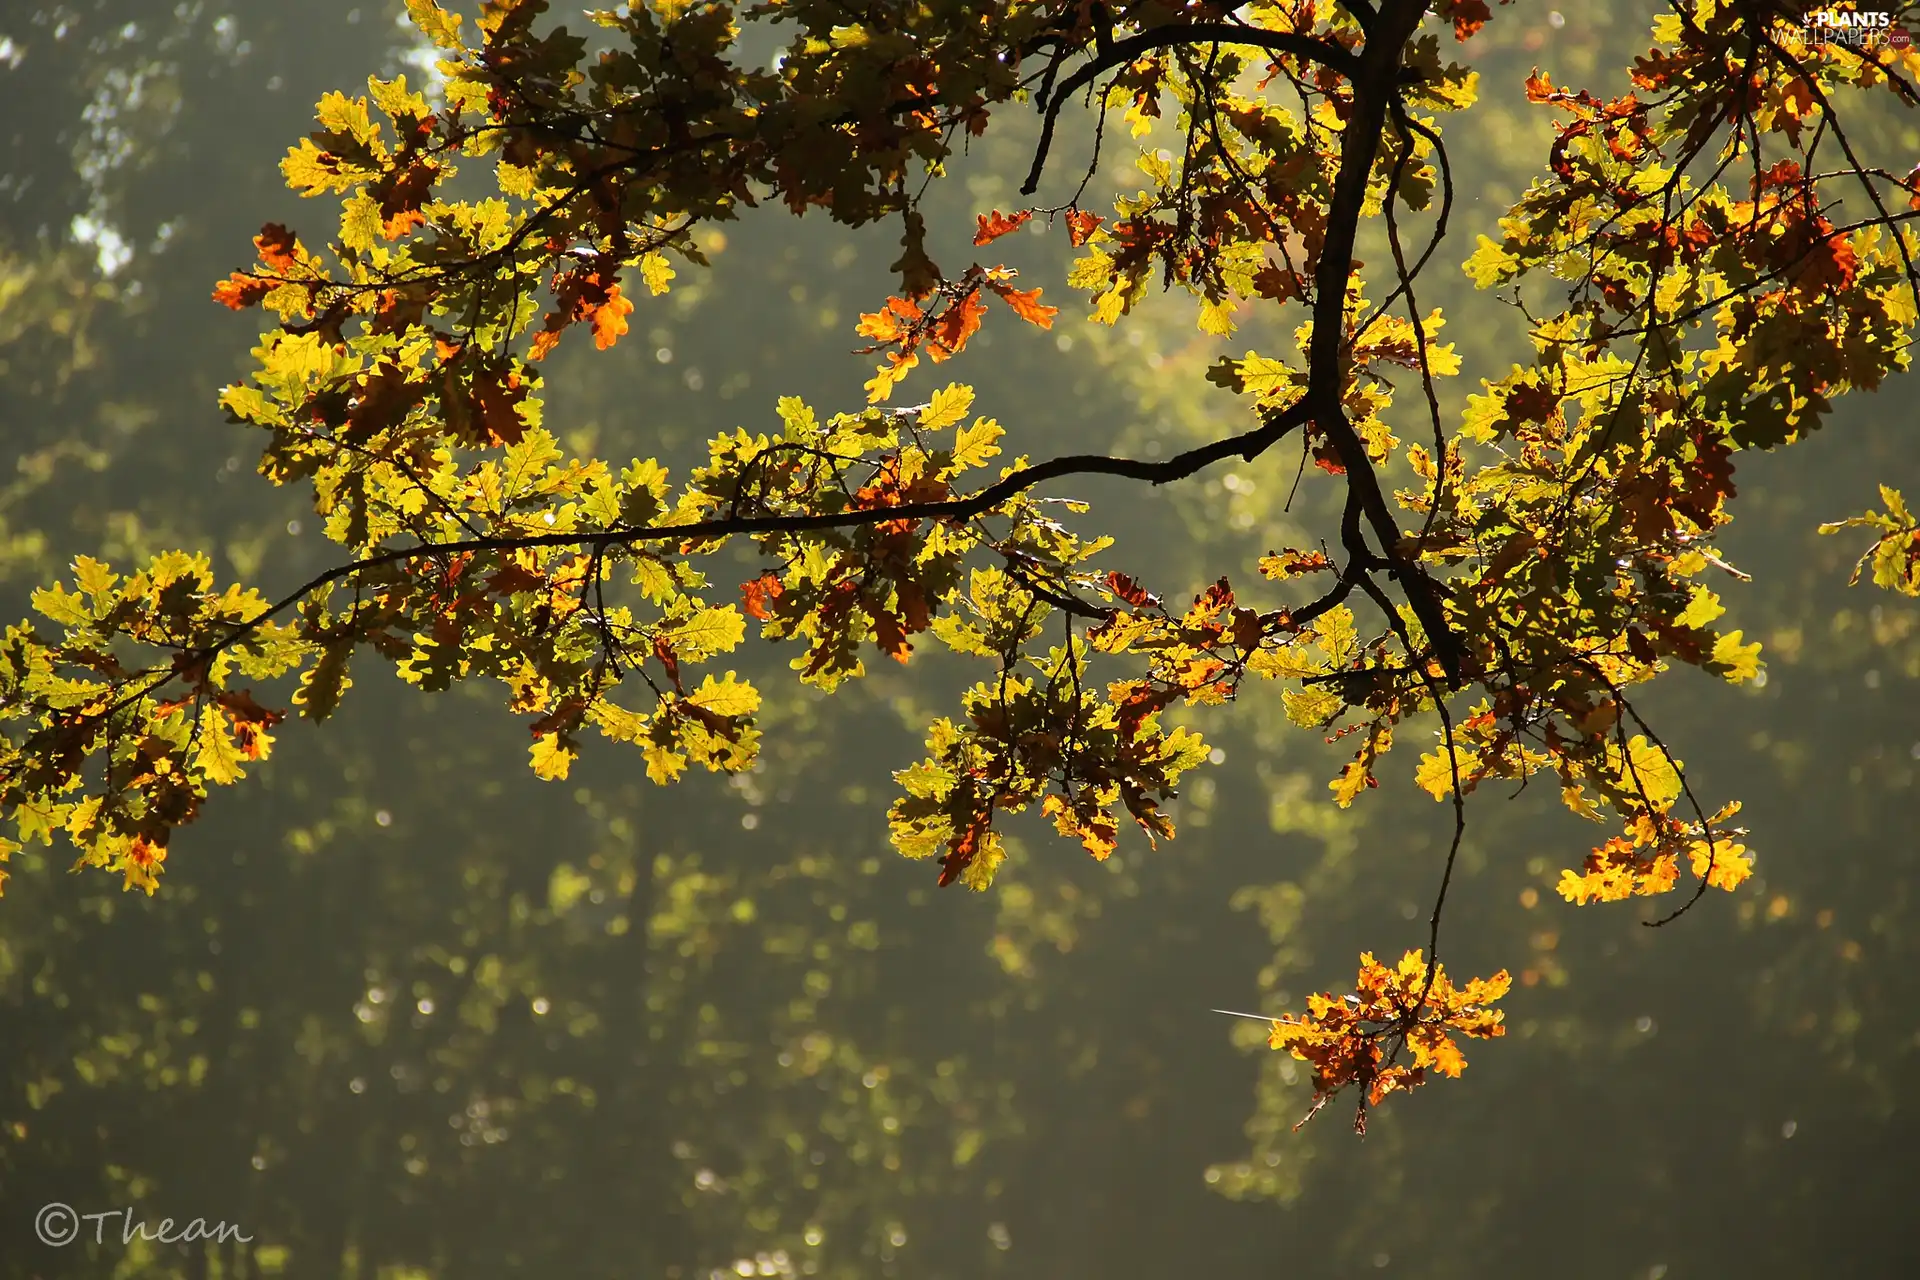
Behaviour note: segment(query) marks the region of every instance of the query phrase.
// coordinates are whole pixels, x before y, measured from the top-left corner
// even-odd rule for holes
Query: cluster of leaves
[[[1293,1127],[1297,1129],[1348,1086],[1358,1090],[1353,1130],[1364,1137],[1368,1110],[1394,1092],[1410,1090],[1425,1082],[1429,1069],[1447,1077],[1459,1077],[1467,1062],[1454,1036],[1488,1039],[1505,1035],[1503,1012],[1486,1008],[1509,991],[1512,981],[1506,970],[1457,988],[1439,964],[1429,966],[1420,950],[1408,950],[1391,969],[1363,952],[1353,992],[1342,997],[1320,992],[1307,997],[1305,1014],[1274,1017],[1268,1043],[1313,1067],[1314,1098],[1310,1111]],[[1411,1064],[1398,1060],[1410,1051]]]
[[[92,863],[124,875],[126,886],[155,890],[170,831],[196,817],[207,783],[229,784],[244,776],[244,763],[266,758],[283,713],[265,708],[230,680],[269,680],[294,668],[301,648],[285,625],[252,625],[265,606],[257,592],[232,585],[218,592],[207,557],[169,551],[126,579],[99,561],[80,556],[74,563],[74,590],[59,583],[33,593],[35,611],[65,630],[60,643],[48,644],[28,625],[10,627],[0,645],[0,712],[13,730],[25,722],[32,730],[7,762],[10,811],[19,839],[45,841],[62,831]],[[117,640],[173,651],[174,659],[161,671],[130,672],[114,650]],[[78,789],[88,768],[100,770],[98,789],[78,800],[57,799]],[[20,845],[0,838],[0,861]],[[173,697],[154,696],[166,685],[177,691]]]
[[[1920,521],[1910,512],[1899,490],[1882,484],[1880,493],[1887,510],[1884,514],[1870,510],[1862,515],[1824,524],[1820,528],[1821,534],[1832,534],[1851,527],[1862,527],[1880,531],[1880,535],[1859,559],[1849,580],[1849,585],[1855,585],[1870,568],[1874,585],[1910,596],[1920,596]]]
[[[863,673],[863,645],[904,663],[922,634],[991,665],[954,718],[936,719],[890,819],[901,852],[941,860],[940,881],[986,888],[1004,856],[995,819],[1034,806],[1098,859],[1115,848],[1122,810],[1154,841],[1175,834],[1165,803],[1208,749],[1164,714],[1235,698],[1247,671],[1281,682],[1290,719],[1359,745],[1330,788],[1343,807],[1370,788],[1402,722],[1432,714],[1442,739],[1415,776],[1455,817],[1426,955],[1431,959],[1469,792],[1551,770],[1573,812],[1621,824],[1561,886],[1575,902],[1741,883],[1751,866],[1725,808],[1709,816],[1627,692],[1678,663],[1744,683],[1762,668],[1702,575],[1735,572],[1717,553],[1740,450],[1788,445],[1818,426],[1836,396],[1901,370],[1920,305],[1916,183],[1858,158],[1834,100],[1877,91],[1913,105],[1920,52],[1800,47],[1785,6],[1676,3],[1615,99],[1528,79],[1527,100],[1560,116],[1544,173],[1463,265],[1526,312],[1534,350],[1444,429],[1434,381],[1461,368],[1416,287],[1455,210],[1439,115],[1473,105],[1479,77],[1440,55],[1490,19],[1485,4],[1032,0],[977,6],[765,0],[744,17],[791,38],[771,68],[746,57],[732,7],[662,1],[591,14],[595,35],[536,29],[544,0],[487,0],[471,45],[457,14],[409,0],[413,20],[441,52],[439,101],[376,77],[363,98],[331,93],[282,170],[295,191],[338,199],[337,234],[319,250],[275,224],[214,298],[276,314],[250,379],[221,397],[232,419],[267,434],[259,471],[276,484],[305,483],[344,562],[276,601],[213,586],[204,560],[166,556],[124,582],[90,561],[34,603],[64,634],[15,627],[0,672],[0,799],[26,839],[65,831],[82,857],[151,890],[168,835],[266,746],[276,720],[242,683],[299,675],[292,706],[324,719],[368,652],[426,690],[492,675],[530,724],[535,772],[566,777],[585,728],[640,747],[655,782],[752,763],[759,693],[732,672],[694,670],[740,645],[747,625],[804,647],[792,668],[822,690]],[[1001,264],[945,275],[929,255],[915,172],[934,178],[1003,103],[1031,102],[1045,113],[1026,193],[1038,189],[1064,106],[1083,91],[1122,114],[1138,137],[1169,125],[1184,143],[1140,156],[1148,185],[1099,215],[1068,203],[981,215],[975,248],[1042,217],[1064,223],[1095,323],[1117,324],[1156,277],[1197,297],[1201,331],[1225,336],[1244,307],[1297,308],[1296,354],[1221,361],[1209,380],[1249,398],[1256,426],[1157,463],[1086,454],[987,469],[1005,432],[956,384],[913,410],[878,407],[919,362],[959,356],[995,298],[1043,329],[1057,314]],[[854,225],[901,219],[900,290],[857,327],[884,356],[864,410],[828,417],[784,399],[778,435],[724,434],[677,492],[659,460],[571,458],[542,423],[540,364],[575,324],[616,347],[640,298],[670,291],[677,260],[703,265],[693,231],[768,199]],[[1255,459],[1293,435],[1345,498],[1334,547],[1272,553],[1258,570],[1283,598],[1256,608],[1224,576],[1180,610],[1097,558],[1111,544],[1066,524],[1085,504],[1037,495],[1051,481],[1092,473],[1169,484],[1232,457]],[[1435,976],[1364,977],[1360,1004],[1444,1070],[1426,1015],[1465,1032],[1491,987],[1445,988]],[[1375,1016],[1336,1025],[1323,1010],[1308,1040],[1326,1090],[1357,1083],[1370,1096],[1415,1080],[1354,1046]],[[1385,301],[1368,302],[1354,245],[1368,218],[1383,221],[1393,262]],[[1875,577],[1913,583],[1912,519],[1890,498]],[[700,565],[738,538],[756,543],[767,566],[732,598]],[[1396,379],[1417,379],[1431,440],[1405,441],[1389,425]],[[452,182],[466,161],[491,163],[495,194],[465,198]],[[1875,215],[1835,222],[1841,187],[1863,190]],[[1420,253],[1403,244],[1401,218],[1427,212],[1433,226]],[[1385,471],[1401,464],[1417,483],[1390,494]],[[1370,634],[1352,610],[1363,596],[1380,615]]]
[[[1717,595],[1695,579],[1712,567],[1744,579],[1713,552],[1710,539],[1728,521],[1736,451],[1788,444],[1818,426],[1835,396],[1903,369],[1916,303],[1911,237],[1886,190],[1910,197],[1906,180],[1860,166],[1831,102],[1844,87],[1888,86],[1912,104],[1911,54],[1799,56],[1787,47],[1786,17],[1702,5],[1661,17],[1654,49],[1635,66],[1636,93],[1606,101],[1530,78],[1527,97],[1563,113],[1548,170],[1466,264],[1478,284],[1495,288],[1541,268],[1569,282],[1564,309],[1532,324],[1537,358],[1472,398],[1460,435],[1504,450],[1508,458],[1402,499],[1428,518],[1421,539],[1430,554],[1476,558],[1483,571],[1453,585],[1468,633],[1487,638],[1493,697],[1475,707],[1450,748],[1424,759],[1420,779],[1433,792],[1553,768],[1571,810],[1596,817],[1591,791],[1624,819],[1625,829],[1561,882],[1575,901],[1667,891],[1684,859],[1704,885],[1737,886],[1750,864],[1725,822],[1736,806],[1708,818],[1692,800],[1677,762],[1633,711],[1623,692],[1678,660],[1740,683],[1759,675],[1759,646],[1711,625],[1725,612]],[[1829,220],[1836,176],[1861,186],[1880,215],[1846,227]],[[1736,162],[1752,169],[1743,200],[1718,181]],[[1844,151],[1849,165],[1829,175],[1814,167],[1822,144]],[[1767,135],[1783,135],[1789,154],[1768,162]],[[1738,89],[1749,82],[1765,86],[1755,107]],[[1694,820],[1671,813],[1685,794]]]
[[[987,308],[982,293],[992,293],[1006,303],[1020,318],[1042,329],[1049,329],[1059,309],[1039,302],[1042,289],[1016,290],[1011,283],[1018,272],[1003,266],[986,268],[975,263],[957,280],[942,281],[922,293],[890,298],[880,311],[862,314],[856,332],[875,341],[860,353],[885,350],[887,358],[866,385],[870,404],[886,400],[897,383],[918,363],[922,349],[935,364],[959,354],[980,327]],[[1030,210],[1011,217],[998,212],[980,216],[974,244],[984,246],[1030,221]]]

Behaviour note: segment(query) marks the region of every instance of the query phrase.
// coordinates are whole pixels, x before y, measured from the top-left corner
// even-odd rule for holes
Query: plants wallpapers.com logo
[[[1837,8],[1822,8],[1807,12],[1802,18],[1798,36],[1803,44],[1816,48],[1836,45],[1863,52],[1884,47],[1903,52],[1913,44],[1913,35],[1903,26],[1895,23],[1893,13],[1885,11],[1865,11]]]

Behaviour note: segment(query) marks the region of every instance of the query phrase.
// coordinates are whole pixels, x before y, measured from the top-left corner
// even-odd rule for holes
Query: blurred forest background
[[[1103,866],[1031,823],[992,893],[948,892],[885,846],[883,808],[929,714],[947,709],[963,673],[929,660],[823,698],[771,677],[764,765],[750,775],[653,788],[632,755],[597,748],[559,785],[527,772],[525,731],[485,688],[424,697],[368,669],[332,724],[288,726],[273,760],[176,841],[160,895],[123,894],[101,875],[68,878],[63,849],[20,856],[0,913],[0,1276],[1118,1277],[1864,1277],[1920,1275],[1916,775],[1920,773],[1920,609],[1844,580],[1857,545],[1813,530],[1873,502],[1875,481],[1920,485],[1914,381],[1845,403],[1824,435],[1779,457],[1744,455],[1728,557],[1756,581],[1719,587],[1771,665],[1751,693],[1683,672],[1644,706],[1708,796],[1745,799],[1758,878],[1657,931],[1640,924],[1674,902],[1571,908],[1550,887],[1591,841],[1548,788],[1477,795],[1443,946],[1455,972],[1515,971],[1507,1040],[1481,1046],[1466,1076],[1388,1103],[1359,1143],[1336,1112],[1292,1134],[1311,1094],[1303,1070],[1209,1007],[1274,1008],[1350,979],[1359,950],[1421,946],[1450,818],[1412,784],[1413,748],[1349,814],[1333,808],[1324,783],[1346,758],[1257,696],[1207,721],[1222,751],[1180,802],[1181,838],[1155,853],[1136,842]],[[275,167],[323,91],[432,68],[389,2],[16,0],[0,24],[0,603],[8,620],[78,552],[122,561],[173,546],[215,551],[217,571],[277,594],[329,562],[307,506],[253,476],[258,445],[214,407],[217,389],[243,372],[255,322],[207,298],[264,220],[323,236],[329,209],[288,195]],[[575,448],[687,458],[714,431],[768,428],[779,394],[851,409],[870,370],[852,324],[887,296],[893,229],[862,233],[769,209],[705,238],[716,267],[641,308],[612,352],[565,345],[548,370],[548,421]],[[1161,453],[1235,427],[1245,409],[1201,376],[1222,353],[1289,350],[1291,325],[1253,314],[1230,341],[1199,335],[1187,298],[1161,298],[1111,331],[1085,323],[1060,233],[996,245],[1065,312],[1048,334],[996,315],[967,358],[908,383],[911,400],[957,376],[1009,427],[1012,451]],[[1505,7],[1461,55],[1482,72],[1482,104],[1448,130],[1462,204],[1422,303],[1445,307],[1470,388],[1523,354],[1515,316],[1453,269],[1545,159],[1550,117],[1521,93],[1529,68],[1612,95],[1647,34],[1640,4]],[[1081,488],[1151,587],[1177,599],[1277,544],[1310,545],[1330,527],[1311,475],[1289,515],[1290,455],[1151,493],[1091,481]],[[957,272],[976,212],[1013,206],[1034,130],[1014,113],[998,121],[938,196],[933,255]],[[183,1246],[37,1242],[31,1217],[47,1203],[239,1224],[254,1242]],[[1860,126],[1907,161],[1920,154],[1920,117]],[[1132,149],[1109,134],[1106,190],[1131,189]],[[772,676],[789,655],[761,647],[744,660]]]

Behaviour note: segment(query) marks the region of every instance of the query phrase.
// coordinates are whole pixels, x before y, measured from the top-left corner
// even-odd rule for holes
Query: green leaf
[[[535,774],[544,780],[561,780],[567,777],[573,762],[578,757],[578,749],[565,735],[558,733],[547,733],[537,738],[530,749],[531,766]]]
[[[1217,301],[1203,301],[1199,312],[1197,324],[1201,332],[1217,336],[1229,336],[1237,329],[1233,319],[1235,304],[1230,298]]]
[[[1479,235],[1476,250],[1463,265],[1465,273],[1479,289],[1487,289],[1512,278],[1518,274],[1522,264],[1519,258],[1485,235]]]
[[[733,650],[745,636],[745,619],[732,605],[703,608],[688,618],[665,629],[663,635],[684,660],[697,662],[718,653]]]
[[[1693,590],[1687,607],[1674,619],[1677,625],[1690,628],[1702,628],[1724,614],[1725,610],[1716,594],[1704,587],[1696,586]]]
[[[458,32],[463,16],[442,10],[434,0],[406,0],[407,10],[415,26],[437,47],[452,50],[462,48],[462,43]]]
[[[961,429],[957,434],[952,456],[956,468],[971,468],[983,466],[1001,452],[997,443],[1006,433],[995,420],[982,417],[976,419],[972,425]]]
[[[1719,637],[1713,649],[1713,667],[1731,683],[1741,683],[1758,677],[1762,666],[1759,656],[1762,649],[1761,643],[1741,644],[1743,631],[1735,630]]]
[[[333,643],[322,649],[319,660],[301,675],[301,687],[292,695],[294,704],[300,707],[305,718],[317,721],[327,719],[337,707],[342,695],[353,683],[347,672],[348,660],[352,650],[351,643]]]
[[[927,406],[919,415],[918,424],[923,430],[939,430],[962,421],[970,409],[974,398],[973,388],[959,384],[953,384],[934,392]]]
[[[657,252],[650,252],[643,256],[641,263],[641,272],[650,294],[656,296],[667,293],[676,273],[665,257]]]
[[[734,672],[728,670],[722,679],[717,680],[710,674],[705,677],[701,685],[687,696],[686,701],[718,715],[730,717],[750,716],[758,711],[761,701],[760,693],[751,684],[737,679]]]
[[[94,598],[96,608],[112,602],[103,598],[114,594],[113,589],[119,577],[107,564],[83,555],[76,557],[73,563],[76,582],[84,593]]]
[[[814,410],[798,396],[783,396],[777,400],[777,413],[785,427],[784,439],[801,443],[809,442],[819,437],[820,429]]]
[[[1322,689],[1294,690],[1288,689],[1282,695],[1282,700],[1289,719],[1295,724],[1305,728],[1315,728],[1323,725],[1343,707],[1344,701],[1338,695]]]
[[[197,726],[195,765],[209,781],[222,785],[229,785],[244,777],[243,758],[229,731],[229,718],[219,705],[209,704],[200,711]]]

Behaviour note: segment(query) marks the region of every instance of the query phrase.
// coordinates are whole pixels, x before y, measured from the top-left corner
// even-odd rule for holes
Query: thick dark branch
[[[1341,7],[1346,8],[1365,32],[1371,33],[1374,22],[1377,16],[1373,6],[1368,0],[1342,0]]]
[[[1315,425],[1326,434],[1341,459],[1346,478],[1451,682],[1459,682],[1462,656],[1459,642],[1447,623],[1436,586],[1421,567],[1399,551],[1400,530],[1360,438],[1346,418],[1341,392],[1344,380],[1347,281],[1352,272],[1355,237],[1370,177],[1399,80],[1401,51],[1426,14],[1427,0],[1386,0],[1377,15],[1375,28],[1352,78],[1353,101],[1342,136],[1341,160],[1327,214],[1325,239],[1316,268],[1313,330],[1309,352],[1307,399]],[[1349,554],[1359,554],[1364,548],[1349,545]]]

